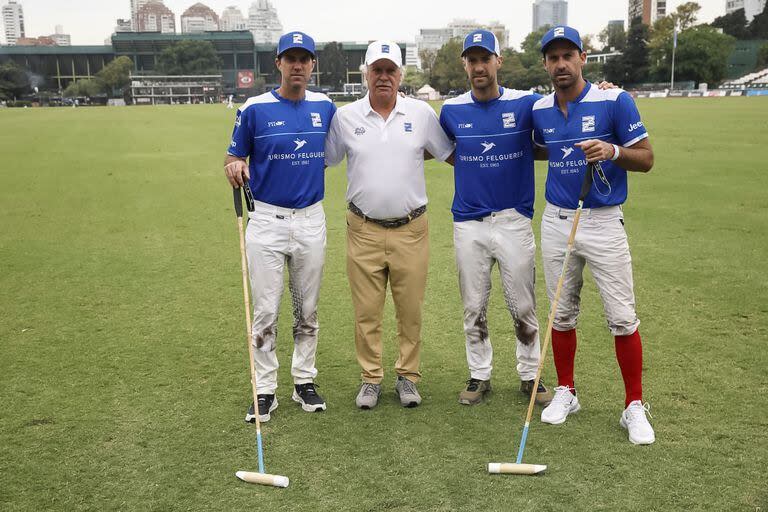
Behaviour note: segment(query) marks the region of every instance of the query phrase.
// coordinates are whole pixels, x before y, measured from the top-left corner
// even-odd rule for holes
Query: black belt
[[[354,203],[350,202],[348,206],[349,210],[354,214],[362,218],[366,221],[372,222],[385,228],[397,228],[407,224],[419,217],[426,212],[427,206],[423,205],[410,212],[407,216],[393,219],[377,219],[366,216]]]

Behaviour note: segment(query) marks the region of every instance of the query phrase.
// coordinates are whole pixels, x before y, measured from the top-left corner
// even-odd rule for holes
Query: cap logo
[[[557,37],[564,37],[565,35],[565,29],[562,27],[556,27],[554,31],[554,36]]]
[[[477,43],[482,42],[482,34],[478,33],[473,35],[473,43]]]
[[[381,49],[382,53],[390,53],[390,46],[387,44],[382,44]]]
[[[303,44],[303,35],[299,33],[295,33],[294,35],[293,33],[293,43],[296,44]]]

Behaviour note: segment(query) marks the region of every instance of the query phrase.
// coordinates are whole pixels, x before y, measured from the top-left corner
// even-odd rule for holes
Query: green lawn
[[[645,387],[658,440],[650,447],[631,446],[618,422],[623,403],[623,386],[592,279],[585,284],[576,370],[583,410],[558,428],[533,421],[526,452],[527,462],[550,465],[544,476],[487,476],[486,463],[514,460],[526,409],[514,367],[513,330],[496,279],[489,320],[495,351],[494,393],[486,404],[469,409],[455,400],[467,376],[449,209],[453,191],[452,170],[433,161],[427,167],[432,249],[424,322],[422,408],[402,409],[393,394],[394,316],[389,299],[385,325],[387,374],[382,404],[373,411],[358,411],[353,404],[360,376],[354,355],[352,314],[344,263],[344,168],[327,171],[328,252],[320,306],[319,384],[329,406],[324,414],[306,414],[290,401],[290,306],[284,302],[280,326],[280,406],[263,430],[267,471],[291,477],[289,489],[245,485],[233,477],[237,469],[256,470],[255,429],[241,420],[250,400],[236,224],[221,164],[231,130],[234,112],[217,106],[0,110],[0,510],[260,510],[264,511],[495,510],[768,510],[765,470],[768,465],[768,351],[768,200],[767,181],[768,98],[722,98],[639,101],[657,156],[652,174],[631,176],[626,214],[645,349]],[[547,306],[540,264],[537,285],[540,323],[545,323]],[[537,238],[543,199],[544,165],[538,167]],[[543,378],[551,384],[555,375],[549,355]]]

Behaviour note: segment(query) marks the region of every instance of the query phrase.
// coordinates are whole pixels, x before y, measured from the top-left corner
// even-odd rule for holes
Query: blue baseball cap
[[[580,52],[583,52],[582,41],[579,32],[574,28],[566,26],[558,26],[551,29],[542,37],[541,46],[542,53],[545,53],[548,45],[554,41],[559,40],[565,40],[570,42],[578,48]]]
[[[487,30],[475,30],[467,35],[464,40],[462,56],[470,49],[475,47],[482,48],[498,56],[500,53],[499,42],[495,35],[491,32]]]
[[[294,48],[298,48],[306,50],[315,58],[315,44],[314,39],[305,33],[296,31],[297,32],[289,32],[281,36],[278,43],[277,52],[278,57],[288,50]]]

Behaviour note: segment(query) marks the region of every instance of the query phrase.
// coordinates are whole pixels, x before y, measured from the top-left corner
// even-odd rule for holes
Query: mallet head
[[[250,483],[280,487],[288,487],[289,483],[288,477],[279,475],[273,475],[264,473],[241,471],[236,471],[236,477],[243,481]]]
[[[491,474],[509,474],[532,475],[544,472],[548,467],[545,465],[525,464],[507,463],[488,463],[488,472]]]

